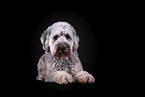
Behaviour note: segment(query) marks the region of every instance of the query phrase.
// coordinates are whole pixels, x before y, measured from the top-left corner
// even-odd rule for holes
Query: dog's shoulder
[[[75,51],[71,54],[70,59],[72,60],[76,63],[80,61],[79,56],[77,51]]]
[[[45,54],[43,54],[40,58],[39,60],[43,60],[44,62],[45,58]]]

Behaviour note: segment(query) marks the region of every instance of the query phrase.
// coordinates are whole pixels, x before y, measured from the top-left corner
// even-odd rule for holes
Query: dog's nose
[[[60,46],[59,49],[60,49],[62,53],[66,50],[66,47],[64,46]]]

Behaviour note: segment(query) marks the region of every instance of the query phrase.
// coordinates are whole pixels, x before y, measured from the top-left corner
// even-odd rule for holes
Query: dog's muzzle
[[[70,46],[66,43],[61,43],[57,45],[56,51],[54,55],[56,57],[63,58],[69,56],[70,56],[71,52],[70,54]]]

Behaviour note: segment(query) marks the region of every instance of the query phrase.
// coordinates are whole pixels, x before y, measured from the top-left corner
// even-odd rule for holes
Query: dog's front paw
[[[75,77],[78,82],[81,83],[94,83],[95,79],[92,75],[85,71],[81,71],[77,73]]]
[[[66,84],[74,82],[74,78],[72,77],[73,76],[64,71],[57,71],[60,73],[57,73],[55,80],[56,83],[61,84]]]

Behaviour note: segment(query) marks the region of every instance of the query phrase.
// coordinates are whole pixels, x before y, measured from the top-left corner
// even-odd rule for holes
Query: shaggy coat
[[[44,51],[45,49],[45,54],[43,54],[39,60],[38,65],[38,73],[37,80],[42,80],[46,82],[55,82],[59,84],[64,84],[71,83],[76,81],[82,83],[93,83],[95,80],[93,76],[86,71],[83,70],[82,64],[78,56],[78,54],[77,50],[79,46],[79,38],[76,33],[76,32],[72,26],[69,23],[65,22],[59,22],[55,23],[46,29],[42,35],[42,36],[40,39],[43,46]],[[63,50],[62,48],[63,46]]]

